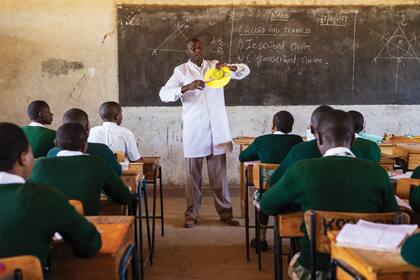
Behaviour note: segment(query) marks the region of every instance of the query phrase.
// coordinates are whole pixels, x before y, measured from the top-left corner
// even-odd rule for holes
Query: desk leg
[[[163,200],[163,196],[162,173],[162,169],[160,165],[159,167],[159,178],[160,194],[160,198],[161,222],[161,235],[163,238],[164,234],[164,213]]]
[[[240,163],[240,203],[241,217],[244,217],[245,215],[245,177],[244,164],[242,163]]]
[[[246,257],[247,261],[250,261],[249,234],[249,204],[248,197],[249,199],[248,188],[248,180],[247,171],[245,171],[245,200],[245,232],[246,252]]]
[[[283,252],[282,251],[282,240],[280,236],[279,235],[279,221],[278,216],[276,216],[274,222],[274,248],[275,276],[275,280],[281,280],[283,272],[282,261]]]
[[[145,210],[145,215],[147,235],[148,242],[148,246],[149,252],[148,251],[149,256],[150,264],[153,265],[153,261],[151,257],[152,255],[152,248],[150,232],[149,215],[148,205],[147,192],[146,182],[145,180],[143,191],[144,200]]]
[[[142,218],[142,207],[141,203],[142,199],[142,188],[145,188],[145,180],[143,180],[138,184],[137,188],[138,202],[138,216],[137,220],[139,229],[138,236],[139,234],[139,247],[140,255],[139,259],[140,265],[140,273],[141,279],[144,279],[144,265],[143,244],[143,239]],[[136,240],[137,242],[137,237]]]
[[[153,192],[152,219],[152,240],[150,257],[151,265],[153,262],[154,253],[155,245],[155,237],[156,217],[156,201],[157,197],[156,193],[157,185],[157,167],[156,167],[153,172]]]

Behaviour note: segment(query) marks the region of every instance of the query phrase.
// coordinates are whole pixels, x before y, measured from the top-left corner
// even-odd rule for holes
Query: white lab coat
[[[210,155],[220,155],[232,150],[232,139],[230,133],[227,115],[225,107],[224,92],[223,88],[219,89],[211,88],[207,86],[202,90],[197,89],[192,91],[188,91],[183,94],[181,92],[182,86],[187,85],[196,80],[204,80],[204,75],[208,69],[215,66],[218,62],[217,60],[209,61],[204,59],[201,68],[189,61],[176,67],[173,74],[159,93],[160,99],[164,102],[174,102],[181,98],[183,113],[182,117],[183,125],[183,141],[184,157],[191,158],[204,157]],[[231,79],[241,79],[247,76],[250,72],[249,67],[244,64],[234,64],[239,69],[232,73]]]

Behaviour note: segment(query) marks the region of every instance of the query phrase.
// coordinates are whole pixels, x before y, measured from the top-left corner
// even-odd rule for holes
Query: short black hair
[[[186,43],[186,46],[190,43],[202,42],[201,41],[200,39],[196,37],[191,37],[193,38],[189,38]]]
[[[351,117],[353,121],[354,127],[354,132],[356,133],[360,133],[364,128],[364,119],[363,115],[359,112],[354,110],[352,110],[348,111],[348,113]]]
[[[277,130],[278,130],[284,133],[289,133],[292,131],[294,122],[294,119],[291,113],[287,111],[283,110],[276,113],[273,118],[273,123]]]
[[[58,128],[56,135],[56,141],[57,147],[62,150],[79,151],[87,142],[88,135],[86,130],[81,124],[77,123],[65,123]]]
[[[27,112],[30,119],[31,120],[35,120],[40,117],[39,116],[39,115],[43,108],[49,108],[49,106],[45,101],[41,100],[33,100],[28,106]]]
[[[321,105],[314,110],[311,116],[311,124],[313,128],[317,128],[320,120],[324,114],[330,111],[334,110],[331,106],[325,105]]]
[[[101,104],[99,111],[99,113],[103,121],[113,120],[121,111],[121,106],[119,103],[111,101],[109,101]]]
[[[25,152],[29,152],[29,143],[22,129],[18,126],[14,124],[10,123],[2,122],[0,125],[0,171],[8,171],[12,169],[16,162],[20,160],[20,156]]]
[[[318,125],[317,130],[326,141],[332,143],[341,143],[351,141],[354,135],[353,121],[349,114],[344,111],[340,110],[333,110],[328,112],[324,113]]]
[[[71,108],[64,113],[63,118],[63,123],[78,123],[86,127],[86,126],[89,122],[88,116],[86,112],[80,109],[76,108]]]

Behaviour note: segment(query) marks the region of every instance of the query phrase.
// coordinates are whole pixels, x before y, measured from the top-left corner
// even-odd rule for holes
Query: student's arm
[[[258,149],[259,144],[258,143],[258,139],[255,139],[253,143],[240,153],[239,158],[240,162],[250,161],[259,160]]]
[[[159,93],[159,94],[161,101],[166,103],[170,102],[174,102],[178,100],[182,95],[181,89],[182,89],[184,77],[178,68],[175,68],[173,75],[171,76],[165,85],[161,89]]]
[[[417,187],[412,190],[411,191],[409,197],[409,203],[411,207],[412,207],[414,212],[419,213],[420,213],[420,187]]]
[[[288,210],[287,209],[298,202],[293,200],[296,195],[294,193],[299,191],[299,184],[295,184],[299,177],[294,174],[296,173],[294,170],[296,166],[295,164],[294,167],[289,169],[280,180],[274,185],[270,187],[264,195],[262,200],[260,204],[261,210],[265,213],[271,215],[277,215]]]
[[[128,187],[124,185],[124,184],[120,177],[114,172],[111,169],[103,160],[97,165],[103,167],[99,170],[104,174],[106,182],[103,187],[104,192],[115,202],[120,204],[127,205],[130,207],[132,206],[133,196]]]
[[[356,158],[365,159],[365,158],[358,148],[356,148],[353,144],[350,148],[351,152],[355,155]]]
[[[118,162],[115,157],[113,153],[109,148],[108,146],[104,145],[104,153],[103,155],[104,159],[115,171],[118,176],[121,176],[122,172],[122,167]]]
[[[127,129],[127,135],[125,144],[126,146],[127,156],[130,162],[138,161],[141,157],[137,146],[137,140],[136,142],[135,136],[132,131],[131,131]]]
[[[413,172],[411,176],[411,178],[418,179],[420,179],[420,166],[418,166]]]
[[[282,177],[290,166],[292,166],[297,160],[295,156],[294,148],[292,148],[289,152],[284,160],[282,161],[280,165],[275,171],[270,178],[270,186],[272,186],[276,184]]]
[[[381,158],[381,151],[378,145],[377,144],[373,142],[375,146],[374,147],[374,160],[377,162],[379,162]]]
[[[67,243],[71,245],[75,256],[80,257],[93,257],[100,249],[102,244],[101,241],[101,237],[95,226],[85,219],[86,218],[79,214],[63,195],[57,191],[51,189],[48,193],[48,207],[50,215],[53,215],[50,221],[54,221],[59,225],[57,230]]]
[[[380,174],[378,177],[382,176],[382,184],[383,188],[382,195],[382,199],[383,203],[382,212],[399,212],[400,210],[397,202],[395,196],[394,191],[388,176],[384,169],[383,168],[378,166],[378,172],[380,172]]]

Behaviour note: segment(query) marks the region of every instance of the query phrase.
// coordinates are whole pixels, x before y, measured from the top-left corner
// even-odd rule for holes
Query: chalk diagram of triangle
[[[417,55],[413,47],[412,42],[417,40],[417,36],[413,33],[411,41],[404,31],[399,23],[398,26],[394,32],[391,36],[387,38],[387,33],[382,35],[372,30],[372,32],[380,38],[384,43],[383,47],[373,59],[371,63],[376,63],[380,60],[384,59],[385,60],[395,60],[395,81],[394,90],[397,95],[398,93],[399,81],[406,82],[400,75],[401,67],[405,67],[402,61],[415,61],[420,63],[420,59]]]
[[[157,47],[148,49],[152,51],[151,52],[152,56],[157,56],[159,52],[185,52],[185,49],[181,48],[181,49],[176,48],[179,46],[183,46],[184,44],[185,43],[179,44],[180,39],[183,43],[184,42],[188,41],[188,38],[183,30],[184,29],[188,27],[189,26],[185,23],[182,24],[178,22],[178,23],[174,25],[174,31],[161,42]]]
[[[373,60],[375,63],[379,59],[397,59],[399,63],[403,59],[408,59],[419,60],[419,58],[415,52],[411,43],[412,41],[416,40],[415,35],[413,40],[409,40],[401,26],[399,25],[392,35],[388,39],[383,35],[378,34],[385,43],[382,48]]]

